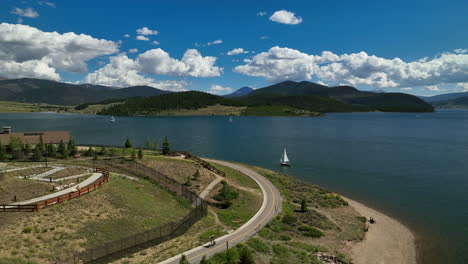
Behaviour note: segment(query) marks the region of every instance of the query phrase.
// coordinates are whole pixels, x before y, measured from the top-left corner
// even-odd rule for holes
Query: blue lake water
[[[426,114],[398,113],[371,113],[329,114],[325,117],[316,118],[260,117],[236,117],[231,124],[226,117],[116,117],[116,123],[109,122],[109,117],[101,116],[43,113],[0,113],[0,126],[11,125],[15,131],[69,130],[79,143],[121,145],[129,135],[134,145],[143,145],[147,136],[160,141],[167,135],[174,149],[189,151],[201,156],[242,162],[284,172],[327,188],[364,203],[397,218],[412,229],[418,237],[420,248],[421,263],[468,263],[468,111],[458,110],[447,110]],[[278,165],[283,147],[287,147],[292,164],[291,168],[283,168]]]

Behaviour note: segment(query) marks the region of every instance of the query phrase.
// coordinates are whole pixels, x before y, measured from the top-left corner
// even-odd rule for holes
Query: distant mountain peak
[[[224,97],[229,98],[231,98],[245,96],[251,93],[254,89],[250,87],[244,86],[246,87],[243,87],[230,94],[224,96]]]

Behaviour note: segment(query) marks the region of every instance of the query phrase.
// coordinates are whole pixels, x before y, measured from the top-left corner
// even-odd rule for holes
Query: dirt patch
[[[20,179],[13,176],[5,176],[0,182],[0,204],[7,204],[11,203],[15,201],[14,197],[16,196],[16,201],[21,201],[27,200],[33,198],[40,196],[49,194],[52,192],[54,184],[27,179]]]

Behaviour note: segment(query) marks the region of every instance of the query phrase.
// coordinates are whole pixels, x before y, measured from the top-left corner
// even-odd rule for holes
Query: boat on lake
[[[284,151],[281,157],[280,162],[281,166],[291,166],[290,163],[289,159],[287,155],[286,148],[284,148]]]
[[[110,122],[114,123],[115,121],[114,117],[112,115],[110,121]]]

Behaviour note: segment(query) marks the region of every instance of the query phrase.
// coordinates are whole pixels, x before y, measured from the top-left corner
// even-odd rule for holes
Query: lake
[[[47,113],[0,113],[0,126],[11,125],[15,131],[69,130],[76,139],[76,143],[122,145],[128,135],[134,146],[143,145],[147,136],[160,142],[167,135],[173,149],[190,151],[197,155],[246,163],[286,173],[317,184],[361,202],[395,217],[412,229],[418,237],[422,263],[468,263],[468,110],[442,110],[434,113],[421,114],[407,113],[364,113],[330,114],[320,118],[297,117],[235,117],[231,124],[226,117],[116,117],[116,123],[109,122],[110,117],[102,116]],[[285,146],[292,163],[290,168],[279,167],[279,159]]]

